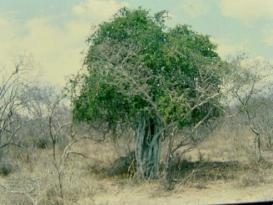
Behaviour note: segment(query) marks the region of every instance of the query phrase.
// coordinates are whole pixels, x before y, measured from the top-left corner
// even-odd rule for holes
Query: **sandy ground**
[[[159,191],[155,191],[155,189],[152,185],[145,187],[142,186],[138,188],[132,189],[129,188],[125,190],[105,194],[101,194],[97,195],[94,199],[97,204],[101,204],[116,205],[121,204],[128,205],[126,204],[139,205],[145,204],[150,205],[156,205],[160,204],[165,205],[192,204],[215,204],[226,203],[243,202],[256,201],[273,200],[273,184],[266,184],[260,185],[253,187],[237,187],[232,183],[217,182],[209,185],[204,189],[192,188],[184,188],[186,189],[168,193]],[[88,205],[88,202],[84,203],[84,198],[81,203]]]
[[[163,190],[162,185],[156,182],[135,185],[128,182],[124,184],[120,185],[117,180],[106,179],[94,181],[94,178],[86,179],[88,186],[87,188],[80,183],[76,183],[71,189],[76,190],[71,192],[73,194],[78,193],[77,199],[66,204],[89,205],[141,205],[145,204],[150,205],[171,205],[188,204],[186,205],[194,204],[216,204],[242,202],[259,201],[273,200],[273,183],[269,183],[269,182],[252,186],[242,187],[238,186],[236,181],[229,182],[221,181],[217,181],[213,183],[206,184],[202,187],[187,186],[177,185],[173,191],[167,192]],[[91,195],[84,193],[88,187],[97,189],[98,190],[94,190],[95,195]],[[0,205],[12,205],[13,203],[9,202]],[[20,201],[18,201],[17,205],[21,205]],[[15,197],[12,194],[8,197]],[[68,192],[66,197],[70,197]],[[5,182],[2,178],[1,182]],[[0,199],[2,196],[0,193]],[[21,203],[25,205],[26,203]]]
[[[110,146],[90,144],[82,145],[78,148],[86,154],[91,156],[87,159],[78,158],[72,159],[71,163],[67,166],[64,180],[65,196],[68,201],[65,205],[147,205],[164,205],[193,204],[215,204],[243,202],[273,200],[273,167],[266,170],[261,169],[258,173],[250,169],[245,172],[239,173],[237,177],[233,179],[199,182],[199,181],[185,185],[181,184],[177,184],[174,190],[168,192],[163,189],[163,185],[158,181],[139,183],[127,178],[118,178],[100,177],[96,173],[92,173],[89,163],[93,162],[96,164],[103,163],[107,164],[118,156]],[[23,180],[29,179],[36,182],[35,189],[31,195],[35,201],[42,199],[50,200],[54,193],[53,188],[56,184],[57,180],[51,163],[49,150],[39,151],[32,153],[32,162],[27,164],[20,159],[21,168],[7,177],[0,177],[0,184],[8,185],[10,181],[16,182],[12,184],[18,189],[18,184],[26,185]],[[242,158],[245,153],[240,147],[238,154],[234,148],[234,144],[228,143],[222,143],[214,139],[202,144],[198,149],[193,151],[191,159],[195,159],[201,152],[207,160],[214,161],[228,161]],[[23,202],[24,195],[16,199],[14,193],[2,193],[0,188],[0,205],[32,205],[28,202]],[[273,152],[268,152],[266,156],[268,161],[273,161]],[[57,205],[58,204],[46,202],[42,205],[47,204]],[[226,146],[228,144],[233,146]]]

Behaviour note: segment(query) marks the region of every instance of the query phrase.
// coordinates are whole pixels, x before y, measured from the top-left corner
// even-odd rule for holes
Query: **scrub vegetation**
[[[71,76],[65,87],[60,89],[40,82],[29,81],[27,77],[32,67],[27,58],[20,58],[11,72],[2,70],[0,76],[0,204],[31,204],[35,205],[84,204],[193,204],[222,203],[273,199],[269,188],[273,182],[272,168],[273,158],[272,146],[273,140],[273,100],[270,76],[266,72],[272,70],[273,66],[268,62],[260,62],[252,61],[243,54],[227,59],[221,59],[216,50],[217,46],[211,41],[209,36],[194,31],[187,25],[167,26],[168,12],[164,11],[153,14],[142,8],[131,10],[124,7],[108,21],[99,25],[96,31],[89,36],[83,66],[75,76]]]

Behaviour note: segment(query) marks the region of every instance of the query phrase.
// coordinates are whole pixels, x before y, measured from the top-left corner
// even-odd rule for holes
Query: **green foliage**
[[[204,118],[208,119],[220,114],[220,89],[224,65],[215,50],[216,46],[210,42],[209,37],[193,31],[187,25],[179,25],[171,29],[166,26],[165,21],[166,11],[160,12],[153,16],[145,9],[130,10],[123,8],[115,15],[111,21],[102,23],[96,32],[88,38],[89,48],[84,63],[88,71],[81,77],[81,83],[77,82],[80,88],[78,94],[74,100],[74,120],[93,122],[106,122],[113,127],[123,122],[133,128],[144,113],[149,115],[151,119],[158,119],[164,125],[176,122],[182,127],[199,121]]]

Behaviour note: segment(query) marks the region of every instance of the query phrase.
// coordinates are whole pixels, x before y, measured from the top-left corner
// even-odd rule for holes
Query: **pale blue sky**
[[[30,53],[42,65],[45,75],[53,81],[61,82],[60,78],[74,72],[80,67],[82,56],[79,54],[86,48],[84,42],[90,32],[91,25],[96,25],[102,21],[107,19],[119,8],[125,5],[129,7],[134,8],[141,6],[155,12],[162,10],[168,10],[171,16],[170,25],[178,24],[186,24],[191,25],[194,30],[210,35],[213,41],[219,45],[218,51],[224,57],[228,55],[233,55],[239,52],[245,52],[252,57],[260,56],[266,59],[273,60],[273,0],[8,0],[0,0],[0,41],[5,42],[0,47],[0,60],[2,64],[11,57],[23,52]]]

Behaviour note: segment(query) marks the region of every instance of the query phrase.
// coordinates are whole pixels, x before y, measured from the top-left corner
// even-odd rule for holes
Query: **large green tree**
[[[208,36],[192,31],[188,26],[180,25],[173,28],[168,28],[165,23],[166,12],[160,12],[152,15],[146,10],[142,9],[130,10],[123,7],[110,21],[100,24],[96,32],[88,38],[89,49],[84,62],[87,71],[82,74],[80,82],[76,83],[80,89],[73,102],[74,106],[74,119],[81,121],[86,121],[92,123],[103,122],[108,124],[110,128],[114,129],[121,125],[132,129],[135,133],[135,152],[137,164],[137,175],[142,178],[152,178],[157,176],[159,168],[160,148],[161,140],[166,138],[168,128],[174,126],[181,128],[198,123],[219,115],[222,77],[224,65],[215,50],[215,45],[211,43]]]

